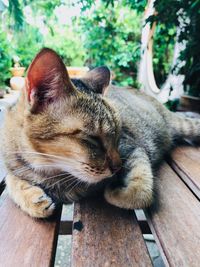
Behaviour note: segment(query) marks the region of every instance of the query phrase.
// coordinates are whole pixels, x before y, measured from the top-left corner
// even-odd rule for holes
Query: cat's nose
[[[111,153],[113,154],[109,153],[109,155],[107,157],[108,164],[110,169],[112,173],[115,173],[120,170],[122,166],[122,162],[118,153],[116,152]]]
[[[115,164],[111,163],[110,168],[112,173],[115,173],[118,172],[121,168],[122,167],[120,162],[120,165],[119,163]]]

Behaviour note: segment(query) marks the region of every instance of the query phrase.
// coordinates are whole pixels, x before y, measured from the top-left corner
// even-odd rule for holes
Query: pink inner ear
[[[104,88],[102,92],[102,96],[106,96],[108,92],[109,87],[108,86]]]
[[[70,80],[65,66],[61,59],[52,49],[44,48],[35,58],[30,66],[28,70],[26,88],[27,88],[28,100],[31,104],[35,104],[34,101],[36,95],[42,99],[48,100],[48,98],[52,98],[61,95],[68,90],[72,90],[73,87]]]
[[[29,97],[29,101],[32,106],[34,102],[34,98],[36,91],[34,88],[30,91]]]
[[[30,96],[31,92],[30,82],[29,81],[27,77],[25,80],[25,86],[27,93],[28,101],[31,102]]]

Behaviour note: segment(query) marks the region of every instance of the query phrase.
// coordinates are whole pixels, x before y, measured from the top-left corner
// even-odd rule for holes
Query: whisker
[[[59,185],[63,184],[62,181],[67,182],[72,181],[76,178],[72,177],[68,178],[68,176],[66,176],[61,179],[56,180],[55,182],[50,184],[47,188],[52,187],[59,183],[61,184]],[[45,183],[45,180],[42,182]]]
[[[75,181],[76,183],[76,178],[68,180],[67,177],[62,178],[64,179],[59,180],[52,184],[46,187],[47,189],[51,188],[60,183],[60,185],[66,184],[64,183],[69,181],[73,180],[72,181],[67,187],[68,188],[65,188],[66,191],[69,187],[70,189],[70,186],[74,184]]]
[[[74,182],[74,180],[78,179],[72,175],[68,173],[66,173],[66,176],[61,179],[57,180],[55,183],[51,183],[50,185],[46,187],[47,189],[50,188],[54,187],[55,185],[60,183],[60,185],[66,183],[64,182],[68,182],[70,181]],[[43,181],[41,182],[44,183],[46,182],[44,181],[48,181],[50,179],[56,178],[60,176],[58,175],[54,176],[49,177]],[[62,177],[64,174],[63,172]]]
[[[66,158],[61,156],[50,154],[38,152],[34,151],[36,152],[28,151],[11,151],[13,152],[8,152],[6,153],[13,154],[32,154],[44,156],[49,157],[61,159],[66,159]],[[73,154],[81,154],[75,151],[73,151]]]
[[[81,161],[80,161],[77,159],[73,159],[65,157],[49,154],[37,152],[28,152],[24,151],[20,152],[15,151],[17,152],[7,152],[10,154],[16,154],[16,156],[17,157],[8,160],[7,162],[11,162],[12,160],[15,161],[17,159],[23,159],[19,156],[17,156],[17,154],[28,154],[28,158],[30,159],[34,159],[34,157],[37,161],[37,159],[39,160],[41,159],[40,155],[41,156],[45,159],[51,160],[56,159],[62,160],[63,162],[63,163],[67,164],[71,161],[72,162],[76,161],[74,162],[85,163]],[[78,154],[76,153],[72,152],[74,153],[72,154]],[[25,160],[27,160],[26,157]]]
[[[19,174],[23,172],[24,171],[35,169],[36,166],[36,168],[41,167],[52,167],[52,164],[39,164],[33,167],[28,165],[17,169],[13,171],[12,172],[12,173],[17,174]]]
[[[47,189],[49,189],[55,187],[55,186],[63,181],[65,181],[67,177],[63,177],[65,178],[60,179],[53,183],[47,186],[44,187]]]
[[[63,176],[63,175],[67,175],[67,178],[69,177],[70,178],[74,177],[73,176],[66,172],[56,175],[45,178],[44,182],[54,178],[57,178]],[[65,177],[66,177],[66,176],[65,176]]]
[[[22,173],[23,172],[31,169],[31,168],[27,166],[25,167],[19,168],[11,172],[17,175],[18,174]]]
[[[80,179],[68,192],[68,194],[71,194],[69,193],[84,181],[80,181]]]

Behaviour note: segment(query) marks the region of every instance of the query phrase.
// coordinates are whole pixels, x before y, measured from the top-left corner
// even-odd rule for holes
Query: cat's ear
[[[63,62],[56,52],[47,48],[43,48],[37,55],[31,64],[29,68],[27,73],[26,84],[26,88],[27,96],[31,112],[35,113],[40,112],[50,103],[56,101],[62,97],[65,97],[67,93],[71,93],[74,89],[69,77],[65,66]]]
[[[82,79],[85,84],[93,91],[96,93],[100,94],[105,95],[106,89],[109,86],[111,77],[111,73],[108,67],[104,66],[100,67],[98,67],[86,73],[86,74]]]

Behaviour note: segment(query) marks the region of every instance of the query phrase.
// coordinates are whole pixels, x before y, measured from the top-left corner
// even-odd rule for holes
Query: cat
[[[154,98],[134,89],[126,87],[118,87],[110,84],[110,71],[106,66],[92,69],[81,79],[70,79],[65,66],[60,57],[51,49],[45,48],[40,51],[31,64],[27,72],[26,84],[17,103],[7,111],[2,138],[2,152],[8,172],[6,179],[6,183],[9,195],[22,210],[33,217],[44,218],[53,214],[57,203],[61,202],[76,201],[85,196],[103,192],[105,198],[110,204],[127,209],[142,208],[150,206],[154,197],[154,171],[162,161],[165,154],[170,152],[176,141],[185,137],[199,138],[200,120],[182,117],[168,110]]]

